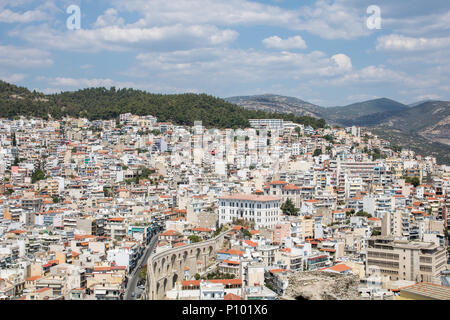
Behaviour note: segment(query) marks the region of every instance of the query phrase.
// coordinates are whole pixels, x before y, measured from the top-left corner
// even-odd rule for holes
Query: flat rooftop
[[[235,200],[254,201],[263,201],[261,202],[270,201],[277,201],[282,200],[278,197],[275,197],[262,195],[258,195],[238,194],[234,194],[232,195],[228,195],[220,197],[219,199],[224,200]]]
[[[450,287],[446,287],[441,285],[425,282],[421,282],[423,283],[418,283],[413,285],[402,288],[400,290],[401,295],[405,294],[408,295],[412,295],[418,299],[418,300],[422,299],[443,300],[450,300]]]

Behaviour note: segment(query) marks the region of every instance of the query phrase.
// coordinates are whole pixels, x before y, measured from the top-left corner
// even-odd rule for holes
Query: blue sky
[[[297,97],[322,106],[345,105],[359,101],[385,97],[408,103],[429,99],[450,100],[450,0],[413,0],[403,1],[381,0],[111,0],[0,0],[0,79],[47,93],[66,91],[95,86],[131,87],[157,93],[203,92],[220,97],[272,93]],[[81,30],[68,30],[66,22],[70,15],[65,10],[71,5],[78,5],[81,11]],[[373,21],[373,12],[366,12],[372,4],[380,9],[381,29],[369,28],[367,21]]]

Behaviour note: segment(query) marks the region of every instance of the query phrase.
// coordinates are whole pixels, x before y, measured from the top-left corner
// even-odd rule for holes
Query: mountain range
[[[225,100],[251,110],[263,110],[273,112],[289,112],[298,115],[307,115],[325,119],[330,125],[367,127],[382,138],[389,140],[392,144],[411,149],[422,155],[434,155],[440,163],[450,164],[450,102],[428,100],[406,105],[390,99],[383,98],[360,102],[345,106],[329,107],[321,107],[297,98],[268,94],[264,95],[248,96],[226,98]]]
[[[182,125],[193,125],[195,120],[201,120],[206,127],[227,128],[240,128],[249,126],[249,118],[278,118],[323,129],[327,121],[330,125],[367,127],[382,138],[390,141],[392,145],[402,146],[411,149],[424,156],[429,155],[435,156],[439,163],[450,164],[450,101],[428,101],[407,105],[385,98],[356,103],[346,106],[325,108],[297,98],[274,95],[245,96],[222,99],[204,94],[183,94],[171,95],[153,94],[134,89],[94,88],[48,95],[0,81],[0,117],[9,118],[20,116],[30,116],[60,119],[65,116],[86,117],[91,120],[102,119],[117,119],[120,114],[129,112],[139,115],[154,115],[161,121],[170,121]]]
[[[237,105],[227,102],[222,99],[205,94],[195,94],[191,93],[179,94],[155,94],[129,88],[89,88],[71,92],[65,92],[47,95],[8,83],[0,81],[0,118],[16,118],[20,116],[60,119],[66,116],[77,117],[84,117],[90,120],[109,119],[118,119],[120,114],[131,113],[138,115],[152,115],[162,122],[170,121],[175,124],[192,126],[196,120],[200,120],[206,128],[244,128],[250,126],[249,119],[270,119],[274,118],[281,119],[322,129],[326,124],[325,120],[315,117],[295,115],[291,113],[270,113],[262,111],[248,110]]]

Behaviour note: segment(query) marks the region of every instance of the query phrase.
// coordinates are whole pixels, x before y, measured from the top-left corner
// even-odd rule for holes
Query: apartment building
[[[221,225],[232,222],[238,219],[242,219],[256,223],[255,224],[255,228],[273,228],[280,220],[281,216],[280,201],[280,197],[254,195],[237,194],[220,197],[219,200],[219,225]]]
[[[388,275],[392,281],[401,280],[424,282],[440,283],[441,272],[446,269],[447,257],[447,253],[445,248],[434,243],[402,240],[396,240],[392,237],[386,237],[381,236],[368,239],[366,266],[366,271],[374,267],[378,269],[381,275]]]
[[[249,122],[252,128],[259,129],[267,128],[268,129],[282,129],[283,127],[284,120],[280,119],[250,119]]]

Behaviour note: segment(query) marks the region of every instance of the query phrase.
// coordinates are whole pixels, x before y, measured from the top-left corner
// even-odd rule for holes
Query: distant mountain
[[[413,135],[419,135],[429,140],[446,144],[450,146],[450,102],[442,101],[429,101],[403,111],[393,113],[380,122],[377,126],[380,127],[393,129]]]
[[[395,112],[408,109],[408,106],[393,100],[385,98],[381,98],[379,99],[371,100],[352,104],[347,106],[326,108],[326,113],[322,115],[326,120],[347,126],[356,125],[366,126],[366,125],[373,121],[372,116],[376,114]]]
[[[394,145],[402,146],[411,149],[424,156],[429,155],[435,156],[440,163],[450,164],[450,102],[440,101],[427,101],[409,106],[390,99],[384,98],[356,103],[346,106],[324,108],[296,98],[268,94],[264,95],[233,97],[226,100],[251,110],[261,110],[269,112],[293,113],[299,115],[308,115],[322,118],[332,125],[349,126],[355,125],[368,128],[381,137],[389,141]]]
[[[223,100],[236,104],[249,110],[258,110],[267,112],[288,113],[292,113],[298,116],[309,116],[321,118],[325,108],[320,107],[311,103],[302,100],[297,98],[283,96],[271,94],[263,94],[265,95],[246,96],[242,96],[226,98]]]
[[[201,120],[206,127],[227,128],[244,128],[249,126],[249,119],[256,118],[275,118],[287,120],[317,128],[326,126],[325,120],[307,116],[300,117],[293,114],[271,113],[260,111],[248,110],[236,105],[206,94],[154,94],[139,90],[130,89],[102,88],[91,88],[70,92],[65,92],[58,94],[46,95],[0,81],[0,117],[7,118],[13,118],[19,116],[32,116],[47,119],[51,117],[59,119],[65,116],[80,117],[85,117],[91,120],[104,119],[117,119],[120,114],[129,113],[140,115],[153,115],[161,121],[169,121],[181,125],[193,125],[195,120]]]
[[[327,108],[315,105],[306,101],[296,98],[270,94],[265,95],[243,96],[234,97],[223,99],[229,102],[236,104],[249,110],[259,110],[268,112],[291,113],[301,116],[305,115],[322,118],[333,124],[337,124],[346,126],[350,126],[354,124],[363,125],[365,121],[372,121],[370,118],[366,120],[364,117],[375,114],[387,112],[393,112],[401,110],[405,110],[409,107],[391,99],[384,98],[357,103],[346,106],[334,107]]]
[[[425,103],[428,102],[432,102],[436,100],[423,100],[421,101],[409,104],[409,105],[407,106],[412,108]]]
[[[403,111],[377,115],[377,123],[372,124],[370,129],[382,138],[388,140],[393,144],[409,148],[424,156],[429,155],[436,157],[439,163],[444,163],[450,166],[450,102],[444,101],[429,101]]]

